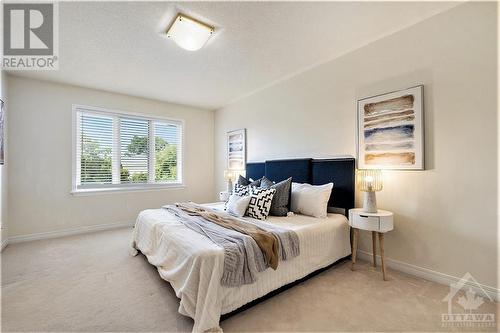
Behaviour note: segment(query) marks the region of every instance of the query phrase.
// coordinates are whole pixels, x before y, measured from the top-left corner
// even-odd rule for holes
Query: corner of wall
[[[8,185],[7,187],[8,182],[7,165],[5,161],[4,164],[0,166],[0,236],[0,243],[1,241],[0,252],[7,245],[8,241],[8,203],[7,205],[8,197]],[[7,97],[8,92],[7,81],[7,74],[3,71],[1,71],[0,78],[0,97],[4,102],[4,118],[3,131],[4,157],[4,161],[8,160],[7,159],[7,113],[6,111],[8,106]]]

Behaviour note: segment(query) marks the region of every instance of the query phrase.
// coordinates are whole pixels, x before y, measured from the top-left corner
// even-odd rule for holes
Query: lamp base
[[[377,210],[376,196],[374,191],[370,191],[368,192],[364,192],[363,209],[364,212],[369,213],[377,213],[378,209]]]
[[[229,179],[227,182],[227,192],[230,194],[232,194],[233,190],[233,187],[232,180]]]

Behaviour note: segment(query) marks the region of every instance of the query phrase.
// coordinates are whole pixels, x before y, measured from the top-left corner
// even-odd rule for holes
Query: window
[[[73,192],[84,192],[100,190],[136,189],[164,187],[177,185],[182,185],[182,137],[183,121],[147,117],[81,106],[74,106],[74,145]]]

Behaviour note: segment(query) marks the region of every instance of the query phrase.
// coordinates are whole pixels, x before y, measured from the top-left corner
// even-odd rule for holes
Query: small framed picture
[[[240,129],[227,132],[227,164],[228,169],[235,170],[244,170],[246,166],[246,129]]]
[[[360,99],[357,104],[358,120],[358,137],[357,148],[359,169],[393,169],[424,170],[424,129],[423,106],[423,85],[366,98]]]

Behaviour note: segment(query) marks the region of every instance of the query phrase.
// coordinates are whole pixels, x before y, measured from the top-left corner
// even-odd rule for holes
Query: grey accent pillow
[[[272,199],[270,211],[270,215],[275,216],[287,216],[289,209],[288,210],[290,200],[292,179],[291,177],[285,180],[275,184],[267,178],[263,177],[261,184],[261,188],[268,188],[275,189],[276,191]]]
[[[239,176],[237,183],[239,185],[246,186],[259,187],[261,184],[261,179],[255,180],[256,181],[251,181],[240,175]]]
[[[275,184],[275,183],[267,178],[268,177],[263,176],[261,179],[260,187],[263,188],[269,188]]]

